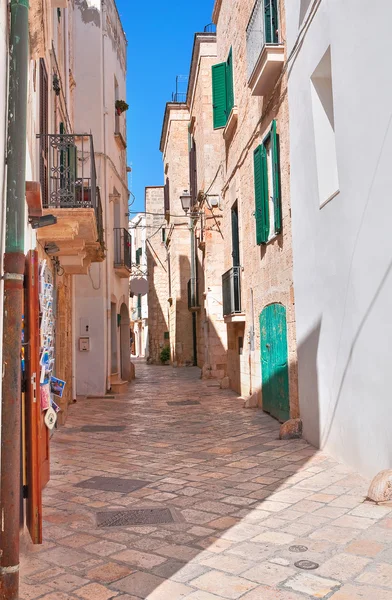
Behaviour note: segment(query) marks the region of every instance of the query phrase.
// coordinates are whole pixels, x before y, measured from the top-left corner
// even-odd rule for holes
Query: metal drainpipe
[[[192,303],[196,301],[196,291],[197,287],[196,276],[196,263],[195,240],[195,219],[191,214],[190,219],[191,249],[191,297]],[[194,366],[197,366],[197,330],[196,313],[194,310],[192,313],[192,323],[193,345],[193,362]]]
[[[21,417],[21,335],[25,260],[24,249],[25,207],[26,134],[27,108],[28,57],[28,19],[29,7],[28,0],[11,0],[10,8],[11,18],[10,39],[8,129],[7,150],[6,227],[4,265],[4,297],[3,362],[1,442],[0,541],[0,599],[5,600],[17,600],[19,596],[19,533],[21,490],[20,485]]]

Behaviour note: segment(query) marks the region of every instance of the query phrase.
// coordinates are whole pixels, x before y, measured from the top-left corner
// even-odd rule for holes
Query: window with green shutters
[[[222,128],[226,126],[227,121],[234,104],[234,87],[233,64],[233,55],[231,48],[226,62],[215,65],[212,66],[212,84],[213,106],[213,125],[214,129]]]
[[[255,149],[254,154],[254,176],[255,200],[256,240],[258,245],[265,244],[273,237],[281,231],[281,203],[280,180],[279,139],[277,132],[276,122],[275,119],[272,123],[270,131],[264,139],[262,144]]]

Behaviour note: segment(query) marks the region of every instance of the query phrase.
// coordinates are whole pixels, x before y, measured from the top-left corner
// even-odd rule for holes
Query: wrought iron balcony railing
[[[250,78],[258,61],[260,54],[265,45],[273,45],[279,43],[279,36],[277,10],[277,0],[269,0],[268,5],[268,11],[266,5],[266,0],[256,0],[254,8],[246,31],[247,41],[247,56],[248,78]]]
[[[91,134],[51,134],[47,135],[38,135],[40,155],[40,179],[44,209],[64,209],[93,208],[96,214],[99,241],[103,243],[103,228],[102,209],[97,181],[96,172],[93,138]]]
[[[131,271],[131,263],[132,265],[131,256],[131,236],[127,230],[123,228],[114,228],[114,268],[125,268]]]
[[[223,315],[226,316],[242,313],[241,300],[241,266],[234,266],[222,276],[223,306]]]
[[[192,311],[192,310],[196,310],[200,308],[199,301],[198,284],[198,280],[195,278],[191,278],[188,282],[188,309]]]

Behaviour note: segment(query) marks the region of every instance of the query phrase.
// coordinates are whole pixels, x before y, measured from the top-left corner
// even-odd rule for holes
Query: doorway
[[[130,321],[129,316],[128,309],[125,303],[121,304],[120,315],[121,320],[120,325],[120,345],[121,367],[121,379],[127,382],[130,378],[130,350]]]
[[[117,345],[117,312],[115,303],[111,303],[111,374],[117,374],[118,372]]]
[[[283,305],[277,303],[267,306],[260,315],[260,343],[261,357],[263,410],[269,413],[281,422],[287,421],[290,417],[288,357],[287,338],[286,310]]]

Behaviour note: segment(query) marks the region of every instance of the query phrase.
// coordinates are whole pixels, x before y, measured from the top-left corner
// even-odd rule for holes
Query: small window
[[[212,66],[212,81],[213,103],[213,125],[214,129],[222,128],[226,126],[229,117],[234,105],[234,86],[233,63],[233,55],[231,48],[226,62],[215,65]]]
[[[238,353],[239,355],[243,355],[243,348],[244,344],[243,341],[243,337],[238,337]]]
[[[169,340],[170,336],[168,331],[166,332],[164,332],[164,340]]]
[[[311,92],[314,132],[315,147],[316,151],[317,173],[320,208],[339,193],[338,170],[335,137],[335,127],[332,72],[331,61],[331,50],[328,48],[311,77]]]
[[[136,251],[136,265],[140,265],[140,260],[142,253],[142,248],[138,248]]]
[[[254,152],[254,170],[255,204],[256,232],[257,244],[265,244],[277,234],[281,232],[281,202],[280,179],[279,142],[276,125],[276,121],[273,120],[270,131],[262,143]]]
[[[166,229],[164,226],[162,229],[162,242],[165,243],[166,241]]]

